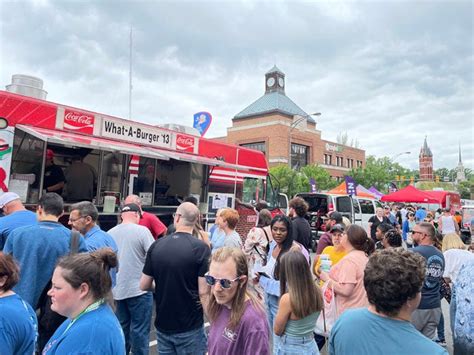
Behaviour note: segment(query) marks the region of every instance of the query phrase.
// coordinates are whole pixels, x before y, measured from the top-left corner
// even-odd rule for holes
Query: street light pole
[[[302,116],[295,120],[294,121],[290,126],[290,128],[288,134],[288,165],[290,169],[292,168],[291,159],[291,134],[294,128],[296,128],[297,125],[303,121],[308,119],[308,117],[313,116],[319,116],[322,114],[319,112],[304,116]]]
[[[407,155],[412,153],[409,151],[405,151],[407,152],[403,152],[396,154],[390,158],[390,160],[393,164],[394,160],[403,155]]]

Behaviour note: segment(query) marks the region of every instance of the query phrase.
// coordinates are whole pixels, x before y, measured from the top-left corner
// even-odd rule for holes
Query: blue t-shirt
[[[443,253],[433,246],[421,245],[423,246],[417,246],[411,250],[420,254],[425,258],[426,264],[426,274],[421,293],[421,300],[418,309],[431,309],[441,307],[440,292],[440,287],[445,266]]]
[[[224,231],[219,228],[217,228],[212,232],[210,243],[211,241],[212,252],[214,252],[218,249],[224,246],[226,236]]]
[[[415,213],[415,219],[418,221],[422,221],[426,218],[427,212],[426,210],[419,208]]]
[[[85,313],[81,316],[67,329],[72,319],[65,320],[56,331],[46,345],[43,351],[43,355],[81,354],[82,355],[94,354],[109,355],[125,355],[125,342],[123,332],[119,322],[113,312],[108,305],[103,304],[95,310]]]
[[[0,354],[34,354],[35,346],[37,335],[37,320],[36,315],[31,306],[20,298],[16,293],[10,296],[0,298]]]
[[[91,252],[103,248],[111,248],[117,255],[118,251],[118,248],[116,243],[110,234],[102,230],[96,225],[88,231],[84,236],[85,241],[88,251]],[[110,269],[110,273],[112,280],[112,287],[116,286],[116,280],[117,268]]]
[[[426,337],[415,328],[410,322],[406,321],[397,320],[377,315],[365,308],[360,309],[350,309],[345,311],[336,322],[331,331],[329,343],[329,354],[334,355],[354,354],[361,355],[383,354],[386,355],[418,355],[422,354],[439,355],[447,355],[448,353],[445,349]]]
[[[13,230],[19,227],[37,224],[37,219],[36,214],[28,210],[23,210],[21,211],[16,211],[9,215],[0,218],[0,251],[2,251],[9,235]]]
[[[54,269],[59,258],[70,253],[71,235],[71,231],[58,222],[46,221],[42,221],[35,225],[17,228],[10,234],[5,245],[4,252],[11,254],[18,261],[20,268],[20,279],[17,285],[12,289],[17,293],[35,309],[39,300],[40,295],[52,277]],[[79,243],[79,252],[87,252],[87,248],[84,240],[81,236]]]

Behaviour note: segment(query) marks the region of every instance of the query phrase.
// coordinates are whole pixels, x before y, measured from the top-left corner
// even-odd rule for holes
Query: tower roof
[[[233,118],[237,119],[266,114],[266,113],[277,112],[293,116],[295,115],[299,115],[307,118],[308,122],[314,123],[315,121],[310,115],[303,110],[289,98],[284,94],[280,92],[272,92],[265,94],[239,113]]]
[[[266,74],[266,75],[269,74],[276,72],[277,72],[283,75],[283,76],[285,75],[275,64]]]
[[[424,143],[420,151],[420,157],[423,156],[428,157],[432,157],[433,155],[429,147],[428,146],[427,142],[427,138],[425,135]]]
[[[234,116],[234,119],[238,119],[262,115],[270,113],[280,113],[291,116],[299,115],[298,116],[306,117],[308,122],[315,123],[315,120],[288,97],[286,95],[284,91],[283,84],[282,87],[277,90],[270,90],[267,88],[266,93],[243,110]],[[266,77],[277,72],[277,76],[284,77],[285,75],[275,64],[265,75]]]

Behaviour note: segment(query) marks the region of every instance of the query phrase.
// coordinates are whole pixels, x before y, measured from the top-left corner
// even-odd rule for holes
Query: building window
[[[344,165],[344,161],[343,157],[336,156],[336,166],[341,167],[345,166]]]
[[[362,167],[362,161],[358,160],[357,161],[357,166],[358,168]]]
[[[240,146],[251,149],[257,150],[263,152],[265,155],[266,153],[266,146],[265,142],[256,142],[252,143],[240,144]]]
[[[298,144],[291,144],[291,167],[294,169],[298,169],[307,165],[308,165],[309,161],[309,147],[307,146],[302,145]]]
[[[354,167],[354,163],[353,165],[354,160],[349,158],[347,158],[347,167],[351,169]]]
[[[332,163],[332,155],[328,154],[324,154],[324,164],[327,165],[331,165]]]

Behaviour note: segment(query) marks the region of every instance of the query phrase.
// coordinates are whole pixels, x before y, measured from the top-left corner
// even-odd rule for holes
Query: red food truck
[[[211,220],[219,207],[236,207],[242,216],[238,229],[243,236],[256,221],[255,211],[247,206],[264,199],[277,212],[277,192],[272,186],[265,157],[261,152],[215,141],[164,128],[50,102],[0,90],[0,194],[9,190],[18,193],[25,204],[33,208],[44,192],[47,155],[54,156],[53,163],[61,168],[65,176],[64,188],[60,191],[66,204],[88,199],[94,202],[100,211],[100,221],[104,230],[116,224],[120,200],[132,192],[141,197],[145,210],[156,214],[166,223],[170,223],[172,214],[185,196],[193,195],[198,199],[202,213]]]

